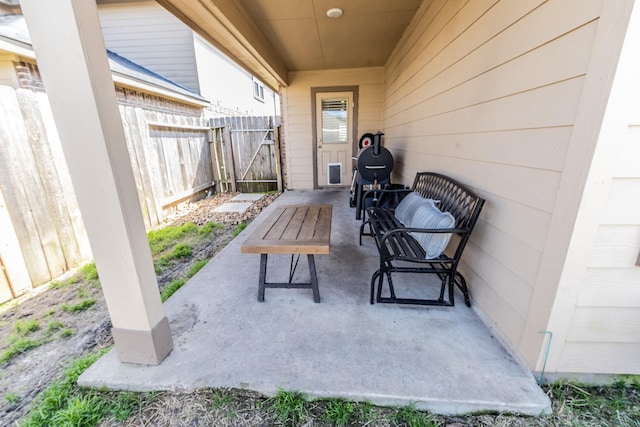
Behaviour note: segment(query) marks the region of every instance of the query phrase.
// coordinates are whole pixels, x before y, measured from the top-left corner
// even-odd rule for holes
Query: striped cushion
[[[455,227],[455,218],[448,212],[441,212],[431,200],[431,203],[424,203],[417,207],[410,224],[404,224],[410,228],[443,229]],[[438,257],[444,252],[451,237],[451,233],[412,233],[412,235],[420,244],[426,253],[425,259],[433,259]]]
[[[413,191],[405,196],[395,209],[395,216],[403,225],[408,226],[415,213],[419,206],[426,203],[433,205],[434,201],[429,199],[426,199]]]

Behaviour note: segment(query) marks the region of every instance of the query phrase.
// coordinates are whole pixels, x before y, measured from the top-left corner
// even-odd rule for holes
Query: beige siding
[[[562,260],[549,261],[544,255],[556,237],[550,235],[557,212],[557,195],[562,186],[575,124],[583,99],[585,84],[599,25],[603,0],[543,0],[477,2],[435,0],[424,2],[402,43],[397,47],[385,68],[384,128],[386,144],[396,158],[395,180],[409,184],[417,171],[428,170],[443,172],[475,188],[488,201],[463,259],[463,271],[468,278],[475,303],[502,336],[532,367],[536,366],[543,343],[539,331],[546,328],[555,288],[539,290],[542,270],[553,270]]]
[[[0,85],[14,87],[12,88],[17,88],[19,84],[13,62],[18,60],[17,56],[10,54],[6,54],[0,51]]]
[[[110,50],[184,86],[197,92],[199,91],[198,78],[195,63],[195,56],[193,32],[177,18],[153,1],[142,1],[144,2],[120,3],[99,5],[99,13],[106,46]]]
[[[382,68],[369,68],[367,69],[357,69],[322,71],[300,72],[290,73],[290,86],[283,90],[283,113],[285,126],[285,135],[287,170],[287,187],[291,189],[308,189],[313,188],[313,151],[311,97],[311,88],[346,86],[358,86],[359,95],[357,125],[357,136],[370,132],[376,132],[382,128],[382,109],[384,88],[383,84],[384,76]]]
[[[220,107],[220,111],[232,115],[271,116],[275,115],[275,105],[279,100],[274,92],[269,87],[264,87],[264,97],[262,101],[254,98],[254,80],[251,74],[240,67],[202,38],[195,35],[194,42],[198,76],[200,80],[200,94],[212,102],[214,108]]]
[[[617,373],[640,374],[640,269],[638,257],[640,252],[640,151],[638,143],[640,137],[640,62],[637,52],[640,47],[640,9],[636,4],[619,62],[599,136],[570,250],[568,254],[568,266],[560,284],[563,292],[559,293],[549,327],[557,331],[550,364],[557,372]],[[583,251],[586,255],[583,263],[578,260]]]

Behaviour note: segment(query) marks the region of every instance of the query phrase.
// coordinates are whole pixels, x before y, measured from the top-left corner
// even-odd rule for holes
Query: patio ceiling
[[[197,32],[274,89],[288,84],[288,71],[316,70],[383,66],[419,8],[423,0],[315,0],[158,0],[158,2]],[[340,8],[345,13],[338,19],[327,18],[327,11],[332,8]]]

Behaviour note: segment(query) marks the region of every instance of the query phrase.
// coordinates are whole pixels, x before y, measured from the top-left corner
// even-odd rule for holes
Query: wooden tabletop
[[[289,205],[277,207],[259,227],[245,242],[241,247],[241,253],[278,254],[329,254],[332,209],[332,205]]]

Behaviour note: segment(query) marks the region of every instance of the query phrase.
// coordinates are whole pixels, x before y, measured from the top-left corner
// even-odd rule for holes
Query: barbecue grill
[[[355,159],[354,176],[352,184],[352,193],[351,206],[356,206],[356,219],[360,219],[364,203],[363,196],[366,190],[377,189],[390,185],[390,177],[394,164],[394,160],[392,155],[389,150],[381,146],[382,131],[375,134],[364,134],[360,140],[360,146],[361,150]]]

